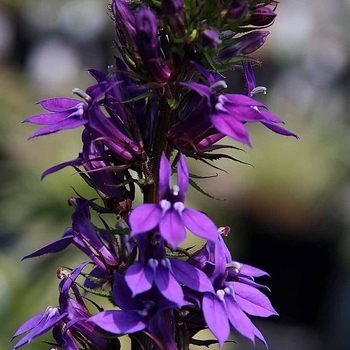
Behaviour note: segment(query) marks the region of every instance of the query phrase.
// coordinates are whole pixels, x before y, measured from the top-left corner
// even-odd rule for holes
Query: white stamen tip
[[[172,189],[173,195],[176,196],[179,194],[180,190],[179,186],[178,185],[174,185]]]
[[[263,86],[259,86],[255,87],[253,90],[252,88],[251,94],[250,92],[251,97],[256,94],[261,93],[266,94],[267,92],[267,88]]]
[[[222,90],[227,88],[227,85],[225,81],[224,80],[220,80],[216,82],[211,85],[210,88],[211,92],[218,92]]]

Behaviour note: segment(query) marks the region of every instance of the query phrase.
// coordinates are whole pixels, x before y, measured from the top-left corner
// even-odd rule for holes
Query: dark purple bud
[[[219,52],[218,56],[220,60],[224,60],[229,59],[235,56],[250,54],[260,48],[264,43],[269,33],[268,31],[255,31],[247,34],[237,39],[233,44],[228,46]]]
[[[142,5],[136,17],[136,31],[137,33],[136,42],[139,54],[143,62],[145,67],[154,81],[158,83],[164,83],[169,80],[172,72],[168,64],[160,56],[158,36],[158,25],[156,16],[147,6]]]
[[[183,5],[183,0],[162,0],[162,10],[164,14],[170,28],[171,28],[172,32],[175,36],[180,37],[185,34],[185,17]]]
[[[115,22],[117,33],[119,33],[121,39],[124,44],[126,43],[124,34],[132,35],[130,36],[134,39],[136,35],[135,24],[135,18],[133,13],[130,7],[127,2],[115,0],[112,4],[112,11]]]
[[[199,36],[199,40],[202,46],[204,47],[213,48],[217,48],[222,42],[219,38],[219,34],[218,30],[214,29],[206,29],[200,33]]]
[[[140,55],[144,63],[149,59],[158,57],[159,46],[157,33],[158,33],[157,19],[155,15],[147,6],[143,5],[140,9],[136,16],[136,34],[137,32],[136,41],[137,47]]]
[[[276,16],[276,15],[272,9],[268,7],[261,7],[254,9],[251,15],[251,19],[250,24],[254,25],[255,26],[264,26],[268,25],[272,23]]]
[[[244,2],[237,0],[235,1],[233,1],[230,7],[227,11],[226,16],[227,19],[234,21],[239,21],[246,17],[246,16],[248,12],[248,7]]]

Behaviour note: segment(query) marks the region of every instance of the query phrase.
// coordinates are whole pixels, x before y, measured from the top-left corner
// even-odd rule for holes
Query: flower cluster
[[[229,232],[229,227],[220,228],[203,212],[185,206],[186,194],[190,183],[200,190],[191,177],[184,156],[194,158],[214,167],[210,161],[222,158],[236,159],[229,154],[212,152],[228,147],[216,143],[226,136],[243,145],[251,146],[247,123],[258,122],[278,134],[297,137],[294,133],[282,127],[282,120],[267,110],[266,106],[252,97],[265,88],[255,86],[253,67],[258,61],[248,56],[263,45],[268,34],[265,28],[274,22],[277,1],[233,0],[208,1],[204,0],[165,0],[159,1],[113,0],[108,9],[115,26],[115,47],[118,52],[114,66],[110,66],[107,74],[96,69],[87,70],[96,82],[84,91],[77,89],[72,90],[79,98],[56,98],[40,101],[45,113],[29,117],[24,121],[43,126],[29,138],[45,135],[82,126],[82,148],[77,157],[47,169],[42,177],[71,165],[87,184],[95,190],[100,200],[83,198],[70,198],[68,202],[73,207],[72,224],[61,238],[28,255],[24,259],[59,252],[72,243],[87,256],[88,260],[71,271],[59,270],[59,307],[49,307],[23,324],[13,337],[27,333],[13,348],[19,348],[51,329],[57,346],[65,350],[87,349],[99,350],[120,348],[119,336],[130,335],[131,349],[160,350],[188,349],[191,344],[210,345],[213,341],[195,339],[197,332],[208,328],[215,336],[220,346],[228,339],[231,325],[240,333],[254,342],[258,339],[266,345],[264,337],[247,315],[266,317],[277,314],[264,292],[269,289],[253,279],[267,274],[259,269],[234,261],[223,239]],[[234,94],[226,93],[225,70],[243,72],[246,82],[245,91]],[[96,304],[95,313],[87,309],[81,291],[96,294],[111,301],[111,307],[106,310]],[[204,246],[195,252],[180,246],[186,239],[186,230],[205,240]],[[143,195],[143,204],[133,207],[137,187]],[[98,211],[101,222],[99,226],[92,223],[90,210]],[[114,215],[115,225],[108,225],[104,215]],[[172,187],[170,183],[173,172],[177,174],[177,184]],[[84,283],[75,282],[79,275],[84,278]],[[89,266],[89,272],[81,272]]]

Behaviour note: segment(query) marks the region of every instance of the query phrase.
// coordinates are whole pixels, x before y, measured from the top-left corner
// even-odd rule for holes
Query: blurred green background
[[[256,68],[257,84],[267,86],[267,95],[256,96],[275,114],[285,120],[286,127],[300,135],[300,140],[275,135],[261,125],[249,125],[253,148],[236,155],[254,167],[226,162],[216,164],[227,170],[211,180],[200,180],[200,184],[206,191],[226,201],[210,200],[192,190],[189,194],[191,205],[207,212],[219,226],[228,225],[232,227],[229,243],[234,258],[267,270],[272,278],[261,281],[271,287],[271,300],[281,317],[255,321],[267,339],[271,350],[308,350],[349,349],[350,299],[350,173],[349,56],[350,48],[349,29],[350,0],[318,1],[282,0],[277,10],[277,19],[265,46],[256,53],[264,65]],[[23,322],[51,305],[57,305],[57,286],[56,269],[60,266],[73,266],[85,260],[83,256],[73,248],[61,254],[20,262],[22,257],[61,236],[70,223],[71,208],[66,205],[67,198],[74,195],[73,188],[87,197],[93,196],[72,169],[66,169],[40,181],[41,173],[50,166],[76,157],[81,146],[80,130],[68,131],[37,139],[25,141],[37,127],[20,122],[27,117],[42,112],[36,102],[49,97],[68,96],[74,87],[84,89],[93,82],[84,71],[91,67],[106,70],[107,65],[113,63],[112,54],[113,23],[109,20],[106,9],[107,1],[97,0],[1,0],[0,5],[0,299],[0,349],[11,349],[10,337]],[[254,349],[253,345],[233,333],[236,344],[226,345],[225,349],[244,350]],[[191,171],[203,175],[214,175],[216,171],[190,161]],[[240,92],[241,72],[230,75],[230,91]],[[50,348],[39,339],[25,348],[41,350]],[[42,339],[50,340],[50,334]]]

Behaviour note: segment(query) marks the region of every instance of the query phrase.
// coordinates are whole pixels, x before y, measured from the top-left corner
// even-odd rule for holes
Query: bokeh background
[[[262,281],[271,287],[270,297],[280,316],[255,322],[267,338],[271,350],[307,350],[350,349],[350,164],[350,109],[349,62],[350,42],[350,0],[282,0],[277,10],[278,17],[265,46],[255,54],[263,61],[263,67],[256,67],[257,83],[268,88],[268,94],[256,96],[269,106],[270,111],[284,119],[288,128],[300,136],[299,140],[275,135],[260,125],[249,125],[254,149],[235,155],[254,167],[225,162],[216,164],[226,169],[227,173],[221,172],[213,180],[200,180],[200,185],[214,196],[227,199],[223,202],[209,199],[190,191],[191,204],[210,214],[219,226],[229,225],[233,229],[228,240],[234,258],[267,270],[272,276]],[[20,262],[22,257],[59,237],[70,223],[71,208],[67,206],[66,199],[74,193],[72,188],[87,197],[93,196],[71,168],[40,181],[40,175],[47,167],[75,157],[80,148],[80,130],[68,131],[26,142],[27,137],[37,128],[20,122],[28,116],[42,112],[36,101],[55,96],[68,96],[74,86],[84,89],[94,81],[85,73],[87,68],[93,67],[105,70],[112,61],[113,25],[106,12],[107,0],[0,0],[0,320],[0,349],[11,349],[10,337],[25,320],[57,302],[57,287],[56,268],[63,265],[73,267],[85,258],[74,249],[52,256]],[[233,343],[225,345],[225,349],[248,350],[255,348],[247,341],[232,332]],[[191,171],[203,175],[214,175],[216,171],[191,162]],[[231,91],[240,92],[241,72],[230,76]],[[39,339],[26,349],[49,349]],[[256,350],[264,348],[257,344]]]

